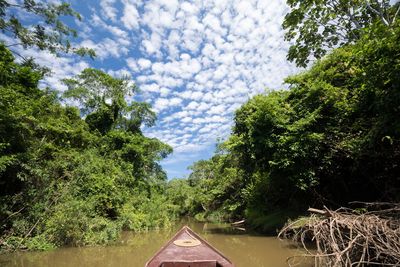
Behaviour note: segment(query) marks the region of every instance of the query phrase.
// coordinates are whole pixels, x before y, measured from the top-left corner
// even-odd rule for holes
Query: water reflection
[[[74,267],[78,266],[97,267],[142,267],[148,259],[160,249],[165,242],[171,238],[174,234],[184,223],[179,223],[173,228],[166,230],[135,234],[130,232],[124,232],[119,242],[111,246],[103,247],[67,248],[63,248],[47,252],[36,252],[16,253],[0,255],[0,266],[9,267]],[[189,221],[186,222],[194,231],[198,233],[230,259],[238,267],[247,267],[251,266],[268,267],[282,267],[287,266],[286,259],[292,255],[304,253],[290,242],[283,242],[274,237],[251,235],[239,230],[233,229],[227,225],[204,223],[198,223]],[[310,263],[302,263],[296,265],[301,267],[310,266]]]

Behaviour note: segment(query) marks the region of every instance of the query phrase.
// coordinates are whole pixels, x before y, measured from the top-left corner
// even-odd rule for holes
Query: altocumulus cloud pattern
[[[282,88],[283,79],[297,70],[285,60],[289,44],[284,42],[281,24],[288,9],[283,0],[231,0],[197,0],[189,1],[167,0],[102,0],[100,1],[71,1],[72,5],[85,19],[73,22],[80,36],[77,42],[84,46],[95,49],[97,56],[96,61],[69,56],[56,60],[49,53],[32,50],[19,51],[26,56],[34,54],[39,64],[46,65],[54,70],[52,76],[46,78],[45,84],[49,84],[61,91],[65,89],[59,80],[76,74],[90,66],[100,68],[113,75],[129,75],[141,90],[137,99],[151,103],[159,118],[156,126],[145,130],[146,135],[158,138],[174,147],[174,154],[162,163],[170,178],[185,176],[187,166],[194,161],[212,154],[217,138],[226,138],[230,132],[234,111],[250,97],[266,90]]]

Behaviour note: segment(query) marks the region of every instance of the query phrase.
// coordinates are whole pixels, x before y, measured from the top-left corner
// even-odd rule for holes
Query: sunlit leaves
[[[331,0],[327,1],[311,0],[288,0],[287,3],[291,7],[291,11],[286,15],[283,26],[286,31],[285,35],[285,39],[289,41],[294,41],[289,50],[288,55],[288,59],[295,62],[298,66],[305,67],[311,60],[320,58],[325,55],[328,51],[348,43],[353,43],[361,38],[363,33],[362,29],[366,28],[376,22],[380,22],[389,27],[395,27],[398,10],[400,7],[399,1],[392,6],[388,0],[381,1],[373,0],[361,0],[341,1]]]
[[[44,1],[27,0],[14,2],[0,0],[0,30],[7,35],[12,36],[14,43],[6,43],[6,47],[12,47],[16,45],[21,45],[26,48],[29,47],[36,47],[42,50],[46,50],[54,54],[65,53],[72,52],[82,56],[89,55],[92,59],[95,55],[94,50],[82,47],[77,47],[71,46],[69,38],[77,37],[77,32],[66,24],[62,19],[63,16],[69,16],[81,20],[80,14],[73,10],[69,3],[64,2],[58,3],[51,3]],[[27,12],[31,16],[35,16],[37,20],[36,24],[27,25],[16,15],[20,12]]]
[[[148,126],[153,126],[155,119],[155,115],[147,104],[134,102],[128,103],[127,98],[132,97],[137,88],[128,77],[118,78],[113,77],[100,70],[88,68],[74,78],[66,79],[63,80],[69,89],[64,94],[64,98],[71,98],[80,102],[82,115],[87,116],[86,120],[91,127],[98,130],[104,134],[112,129],[122,128],[135,132],[140,132],[140,127],[143,122]]]

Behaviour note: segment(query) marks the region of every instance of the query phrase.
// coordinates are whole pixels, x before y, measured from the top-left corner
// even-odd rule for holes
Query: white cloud
[[[182,103],[182,99],[176,97],[171,99],[170,98],[169,105],[172,106],[176,106],[181,104]]]
[[[115,4],[116,0],[101,0],[100,3],[101,9],[102,7],[102,12],[106,17],[115,22],[117,15],[118,11],[113,5]]]
[[[197,109],[197,108],[199,105],[197,102],[193,101],[189,103],[186,107],[188,109]]]
[[[167,89],[169,88],[163,87],[160,89],[160,93],[161,97],[166,97],[170,94],[171,90]]]
[[[115,42],[113,39],[107,38],[105,38],[99,42],[96,42],[96,43],[91,40],[85,40],[80,43],[80,46],[93,49],[96,53],[96,58],[100,59],[104,59],[110,57],[120,58],[127,54],[128,54],[129,50],[128,48]]]
[[[226,112],[227,110],[225,105],[220,105],[216,106],[212,106],[207,112],[207,114],[222,114]]]
[[[93,26],[100,27],[106,30],[112,34],[116,39],[119,43],[122,43],[129,46],[130,42],[128,39],[128,33],[125,31],[116,26],[111,25],[103,21],[96,13],[92,13],[91,20]],[[92,12],[96,12],[93,9]]]
[[[213,14],[209,13],[202,19],[203,24],[211,29],[215,32],[221,35],[225,35],[227,31],[227,29],[221,27],[221,23],[219,19],[215,16]]]
[[[197,100],[201,100],[201,99],[203,95],[201,92],[193,92],[191,95],[191,99]]]
[[[150,55],[155,54],[157,51],[156,47],[153,44],[150,40],[144,40],[142,43],[142,47],[143,47],[145,52]]]
[[[151,67],[151,61],[147,59],[141,58],[138,61],[138,65],[140,66],[141,70],[143,70],[147,69]]]
[[[159,98],[155,101],[154,105],[154,109],[157,111],[161,111],[167,108],[168,108],[169,103],[168,99],[164,98]]]
[[[210,104],[208,104],[204,102],[203,102],[198,106],[197,110],[201,111],[205,111],[209,109],[210,108]]]
[[[189,14],[195,14],[199,12],[199,11],[198,7],[194,4],[187,2],[183,2],[180,7],[183,11]]]
[[[140,89],[144,91],[151,92],[159,92],[160,90],[160,86],[158,84],[154,83],[150,84],[147,84],[140,86]]]
[[[179,4],[180,3],[176,0],[158,0],[154,1],[157,2],[161,7],[165,8],[172,13],[175,13],[178,8]]]
[[[191,153],[203,150],[204,148],[204,146],[199,144],[186,144],[188,145],[184,145],[176,147],[175,150],[176,153],[182,153],[189,152]]]
[[[190,117],[185,117],[182,119],[181,120],[183,123],[187,123],[192,122],[192,118]]]
[[[123,11],[123,15],[121,19],[122,23],[123,22],[124,27],[130,30],[138,29],[139,27],[139,14],[135,5],[134,5],[127,0],[124,0],[123,2],[124,6]]]
[[[182,99],[177,97],[175,97],[170,99],[164,98],[159,98],[155,101],[154,106],[153,108],[158,112],[160,112],[166,109],[181,105],[182,101]],[[144,90],[151,91],[150,89],[146,87]],[[157,89],[158,91],[158,86]]]
[[[137,72],[139,71],[139,67],[135,59],[133,58],[127,58],[126,61],[127,66],[132,70],[132,71]]]

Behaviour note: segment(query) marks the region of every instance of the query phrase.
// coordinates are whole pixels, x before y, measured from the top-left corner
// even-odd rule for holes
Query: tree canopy
[[[0,0],[0,29],[5,35],[11,37],[0,40],[9,48],[17,45],[21,45],[25,48],[30,47],[35,47],[41,50],[47,50],[54,54],[65,53],[72,52],[81,56],[88,55],[93,58],[95,54],[94,50],[81,47],[76,47],[71,44],[70,38],[78,37],[76,30],[68,26],[62,19],[63,16],[69,16],[77,20],[81,20],[80,14],[73,10],[68,2],[63,2],[57,3],[53,2],[30,0],[16,1]],[[36,23],[32,25],[28,25],[21,20],[19,16],[23,11],[36,18]]]
[[[285,16],[283,26],[286,31],[285,39],[294,42],[290,47],[288,55],[288,59],[295,62],[298,66],[305,67],[312,58],[319,59],[330,50],[348,43],[353,43],[361,38],[364,29],[369,26],[375,23],[381,23],[389,28],[395,27],[398,23],[398,18],[400,10],[400,1],[378,0],[330,0],[326,1],[312,0],[288,0],[287,3],[291,9],[289,13]]]
[[[132,132],[141,132],[140,128],[143,124],[149,127],[154,125],[156,118],[155,114],[148,103],[141,103],[133,101],[128,101],[128,98],[132,98],[137,89],[136,85],[127,77],[115,78],[99,70],[89,68],[84,70],[76,77],[63,80],[69,89],[64,94],[64,98],[70,98],[79,102],[82,115],[86,117],[86,121],[92,128],[97,130],[104,134],[112,129],[122,128]]]

